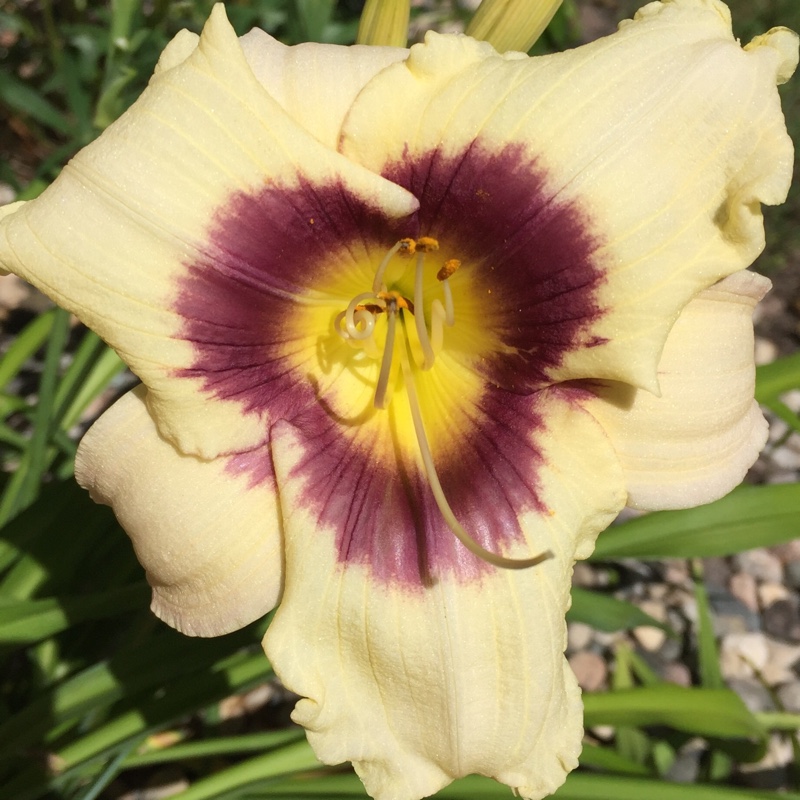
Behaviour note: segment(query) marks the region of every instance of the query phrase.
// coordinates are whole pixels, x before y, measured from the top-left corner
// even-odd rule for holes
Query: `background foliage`
[[[74,327],[65,311],[50,309],[37,313],[18,311],[9,317],[0,364],[0,687],[0,797],[15,800],[145,797],[156,786],[183,800],[283,797],[328,798],[365,797],[351,771],[319,768],[300,731],[286,724],[292,701],[272,680],[273,674],[258,644],[268,621],[216,640],[190,640],[166,628],[147,612],[149,592],[126,538],[108,509],[94,505],[71,479],[75,443],[86,423],[129,382],[120,360],[93,334]],[[612,528],[601,537],[594,559],[612,567],[623,559],[692,559],[699,613],[693,643],[692,688],[666,684],[632,649],[618,649],[611,691],[586,695],[586,727],[613,726],[616,735],[587,742],[581,766],[557,795],[562,800],[686,797],[687,788],[662,780],[681,747],[692,738],[703,738],[702,770],[690,796],[698,800],[776,797],[768,791],[745,791],[728,786],[732,762],[760,759],[771,730],[795,738],[800,717],[786,713],[753,714],[723,683],[709,606],[701,578],[701,558],[785,541],[795,535],[800,509],[800,486],[746,486],[710,507],[655,514]],[[20,198],[34,197],[54,178],[63,163],[119,115],[140,93],[164,44],[183,26],[199,31],[212,1],[31,0],[0,3],[0,179]],[[259,25],[288,43],[309,40],[350,43],[355,35],[360,3],[329,0],[240,0],[228,3],[228,13],[239,33]],[[576,588],[570,617],[606,631],[660,623],[612,595]],[[800,422],[781,398],[800,385],[800,354],[791,354],[759,370],[759,398],[798,433]],[[800,28],[798,0],[733,0],[732,5],[743,41],[777,23]],[[760,268],[769,271],[798,256],[798,191],[787,205],[770,214],[770,257]],[[567,0],[537,50],[570,46],[582,37],[577,0]],[[431,1],[415,8],[411,32],[467,18],[469,12],[457,4]],[[510,798],[508,788],[471,777],[454,784],[439,795],[452,798]],[[784,103],[792,131],[800,125],[800,82],[784,87]],[[621,18],[635,6],[623,0],[610,6]]]

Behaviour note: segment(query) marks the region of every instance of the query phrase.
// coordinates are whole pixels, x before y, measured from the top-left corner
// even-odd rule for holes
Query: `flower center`
[[[425,255],[439,250],[438,241],[430,236],[418,239],[402,238],[385,254],[376,271],[371,291],[359,293],[334,320],[334,328],[337,334],[353,347],[381,361],[373,401],[375,408],[386,409],[391,399],[398,370],[394,365],[398,363],[410,409],[419,451],[431,491],[442,517],[452,532],[470,552],[495,566],[514,569],[532,567],[554,556],[549,550],[529,558],[519,559],[504,557],[483,548],[459,523],[443,491],[431,450],[416,389],[414,372],[431,370],[443,345],[445,327],[455,326],[455,311],[449,279],[462,265],[457,259],[446,260],[435,276],[443,294],[430,302],[429,323],[425,314]],[[399,292],[386,287],[385,275],[396,256],[402,259],[415,258],[413,301]],[[419,353],[416,357],[411,346],[406,314],[413,317]],[[376,328],[385,314],[386,330],[382,351],[376,340]],[[402,335],[397,336],[398,324]]]

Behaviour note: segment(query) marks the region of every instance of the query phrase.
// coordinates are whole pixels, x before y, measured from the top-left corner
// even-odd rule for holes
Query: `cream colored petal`
[[[283,600],[265,639],[265,651],[285,685],[302,696],[292,718],[306,727],[311,744],[320,760],[331,765],[351,759],[369,794],[379,800],[413,800],[432,794],[455,778],[472,773],[486,774],[517,789],[524,798],[541,798],[555,790],[576,765],[582,738],[582,713],[579,690],[563,655],[566,642],[565,614],[568,604],[573,560],[589,554],[597,532],[610,523],[624,501],[620,472],[608,441],[591,417],[560,393],[541,405],[549,426],[540,441],[546,464],[538,473],[546,511],[518,510],[528,540],[519,546],[520,555],[551,548],[555,557],[527,571],[486,570],[460,579],[456,571],[415,585],[387,580],[362,561],[343,559],[337,552],[337,526],[321,524],[313,505],[313,491],[297,465],[306,464],[316,443],[285,423],[279,424],[273,450],[285,528],[287,573]],[[343,512],[342,524],[359,513],[354,507]],[[523,473],[534,465],[517,463]],[[361,479],[365,484],[371,480],[368,469]]]
[[[739,484],[767,440],[767,424],[753,396],[755,379],[752,309],[771,286],[767,278],[743,270],[702,292],[687,305],[670,333],[658,368],[662,397],[616,385],[600,392],[600,399],[589,406],[614,443],[625,472],[631,506],[648,510],[692,507],[718,499]]]
[[[344,186],[349,194],[390,217],[412,212],[417,204],[408,193],[353,164],[324,146],[290,119],[253,76],[220,4],[216,6],[195,50],[185,35],[166,58],[165,64],[133,107],[95,142],[79,153],[44,194],[0,220],[0,262],[73,312],[111,344],[149,388],[148,404],[161,431],[183,450],[207,457],[249,449],[265,441],[269,413],[253,410],[235,398],[221,400],[204,384],[204,375],[186,377],[195,360],[197,345],[181,336],[187,321],[178,310],[192,266],[206,274],[217,269],[209,239],[214,224],[234,200],[255,195],[266,187],[306,187],[309,194],[322,185]]]
[[[476,200],[494,201],[497,215],[530,227],[561,224],[561,239],[583,233],[593,245],[589,260],[597,272],[596,315],[551,377],[555,380],[587,376],[615,379],[657,391],[656,368],[663,343],[680,310],[696,292],[749,265],[764,245],[760,203],[782,203],[790,183],[793,155],[775,88],[797,65],[797,37],[778,28],[743,50],[732,36],[727,8],[716,0],[676,0],[648,5],[613,35],[568,52],[532,59],[496,55],[487,44],[429,33],[425,44],[412,47],[409,59],[380,73],[359,95],[343,127],[342,152],[373,170],[412,175],[421,187],[447,178],[435,171],[443,161],[471,163],[482,150],[498,159],[497,168],[532,177],[529,202],[503,205],[503,198],[482,198],[480,183],[473,186]],[[544,281],[564,266],[530,257],[531,281]],[[464,195],[445,199],[460,205],[462,215],[471,216]],[[448,231],[429,231],[443,241]]]
[[[200,36],[183,28],[175,35],[162,52],[157,63],[154,71],[154,75],[158,75],[162,72],[173,68],[181,64],[196,50],[200,40]]]
[[[314,135],[320,142],[333,149],[337,149],[342,123],[354,100],[366,83],[387,66],[405,59],[409,51],[404,48],[355,45],[347,47],[337,45],[306,43],[288,47],[260,29],[254,29],[240,39],[244,54],[257,79],[297,124]]]
[[[266,459],[266,474],[270,472],[268,451],[206,461],[182,455],[160,436],[145,403],[145,390],[141,386],[121,398],[92,427],[81,442],[76,461],[76,478],[97,502],[109,505],[130,537],[153,590],[152,610],[164,621],[188,635],[215,636],[238,629],[268,612],[277,603],[282,587],[282,560],[280,526],[273,481],[253,481],[252,472],[241,467],[246,462],[250,468],[256,458]]]

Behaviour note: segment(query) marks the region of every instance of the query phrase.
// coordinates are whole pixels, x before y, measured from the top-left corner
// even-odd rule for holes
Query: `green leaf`
[[[227,768],[197,782],[188,789],[173,796],[173,800],[214,800],[235,791],[279,776],[317,768],[319,763],[305,739],[291,743],[262,755]]]
[[[596,775],[589,773],[571,773],[565,783],[553,796],[557,800],[776,800],[800,800],[800,795],[791,793],[776,794],[770,791],[748,790],[714,786],[677,784],[637,777]],[[305,798],[309,800],[363,800],[367,796],[359,779],[351,773],[334,775],[320,771],[306,775],[272,782],[255,793],[248,793],[248,800],[259,798]],[[470,776],[454,782],[436,794],[436,798],[456,800],[511,800],[510,788],[484,777]],[[174,800],[189,800],[183,795],[177,795]]]
[[[4,387],[19,371],[28,359],[32,357],[48,338],[53,327],[55,316],[55,310],[51,310],[33,319],[11,342],[0,360],[0,388]]]
[[[131,744],[138,744],[148,735],[184,716],[267,679],[272,676],[271,667],[262,652],[252,653],[243,652],[217,663],[210,671],[195,674],[192,680],[163,686],[156,696],[132,698],[100,725],[52,754],[53,762],[59,764],[59,774],[47,783],[50,789],[62,789],[104,759],[114,760],[123,750],[127,757]],[[0,797],[12,797],[16,800],[32,800],[40,795],[42,780],[38,766],[14,774],[9,782],[0,787]]]
[[[756,399],[761,403],[769,408],[792,429],[800,433],[800,416],[791,409],[783,402],[782,395],[791,390],[800,387],[800,352],[777,360],[769,364],[758,366],[756,373]]]
[[[39,387],[39,395],[34,417],[34,429],[29,445],[20,462],[18,469],[9,482],[0,501],[0,524],[5,523],[18,512],[32,503],[38,494],[47,463],[46,453],[53,427],[52,420],[61,357],[67,342],[70,323],[70,314],[61,308],[54,311],[54,323],[47,346],[44,365]]]
[[[9,107],[64,135],[69,135],[71,131],[71,125],[62,113],[51,103],[29,85],[19,80],[7,71],[0,73],[0,100]]]
[[[792,355],[778,359],[768,364],[757,367],[756,374],[756,399],[760,402],[768,405],[782,394],[792,389],[800,387],[800,352]]]
[[[582,622],[596,629],[609,632],[629,629],[641,626],[650,626],[660,628],[675,637],[675,632],[667,625],[658,621],[634,605],[599,592],[573,587],[571,608],[567,613],[567,620],[571,622]]]
[[[245,753],[255,751],[261,753],[292,742],[298,741],[305,736],[301,728],[292,727],[287,729],[268,732],[225,737],[214,737],[149,751],[140,752],[125,759],[123,769],[137,768],[157,764]]]
[[[108,618],[146,606],[150,595],[149,586],[141,583],[106,592],[83,596],[69,597],[56,597],[37,600],[15,601],[0,601],[0,643],[31,643],[53,635],[81,622]]]
[[[210,675],[222,672],[231,654],[243,646],[255,644],[263,632],[259,626],[251,626],[233,634],[215,639],[192,639],[163,626],[149,631],[145,641],[132,641],[107,660],[95,663],[67,678],[47,691],[41,692],[24,708],[0,724],[0,754],[6,757],[32,745],[50,732],[68,726],[87,714],[105,715],[109,707],[125,697],[134,704],[138,698],[149,698],[169,684],[194,684],[198,675]],[[199,701],[198,707],[208,706],[216,695],[218,680]],[[223,691],[227,691],[229,685],[223,680]],[[148,616],[148,623],[156,622]]]
[[[698,644],[698,660],[701,685],[706,688],[717,689],[725,686],[720,665],[711,609],[706,588],[703,582],[703,575],[702,562],[698,559],[694,559],[693,567],[694,591],[698,614],[697,636]]]
[[[581,766],[625,774],[638,775],[648,775],[649,771],[646,767],[629,758],[625,757],[609,747],[588,744],[584,743],[580,758]]]
[[[797,520],[800,516],[800,484],[778,484],[760,486],[742,486],[715,503],[691,509],[655,512],[609,528],[600,535],[591,560],[602,560],[629,557],[645,559],[672,557],[686,558],[695,557],[724,556],[758,547],[771,546],[797,537]]]
[[[773,792],[693,784],[689,786],[650,779],[573,773],[569,775],[563,787],[552,796],[558,800],[776,800],[800,800],[800,795],[790,793],[777,795]]]
[[[754,715],[750,712],[736,693],[727,689],[687,688],[669,684],[616,691],[584,694],[584,714],[586,727],[601,725],[643,726],[664,725],[680,731],[706,736],[763,740],[767,733]]]

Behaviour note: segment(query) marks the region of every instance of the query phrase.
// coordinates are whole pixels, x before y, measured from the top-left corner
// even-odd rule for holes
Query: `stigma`
[[[415,374],[432,368],[443,347],[445,328],[453,328],[456,318],[453,297],[449,280],[459,269],[462,263],[457,259],[447,259],[435,274],[439,293],[431,299],[426,297],[425,282],[426,256],[439,250],[439,241],[428,236],[417,239],[403,238],[392,246],[379,263],[374,276],[371,290],[357,294],[334,319],[334,329],[350,346],[381,362],[372,401],[376,409],[387,409],[394,392],[394,382],[400,374],[409,406],[419,453],[431,492],[444,521],[455,536],[471,553],[494,566],[511,569],[521,569],[537,565],[554,556],[549,550],[532,557],[520,559],[502,556],[485,549],[465,530],[456,517],[444,493],[433,458],[417,393]],[[397,258],[408,261],[414,259],[413,293],[412,298],[386,285],[386,274]],[[381,318],[386,320],[382,347],[376,334]],[[412,330],[418,344],[417,349],[411,346]],[[401,270],[399,281],[408,269],[407,263]]]
[[[412,317],[421,356],[411,357],[416,366],[424,371],[430,370],[443,346],[444,328],[455,325],[455,312],[449,279],[460,266],[460,260],[449,259],[436,273],[442,296],[433,298],[426,319],[425,267],[426,255],[439,250],[438,239],[428,236],[417,239],[405,238],[398,241],[385,255],[376,269],[371,290],[356,295],[334,321],[335,331],[353,347],[365,351],[368,356],[382,359],[373,401],[376,408],[383,409],[387,407],[392,394],[391,383],[397,338],[396,331],[399,323],[407,334],[405,313]],[[413,299],[387,287],[385,280],[386,274],[395,258],[415,261],[414,270]],[[382,348],[378,346],[375,335],[378,318],[386,315],[385,339]]]

